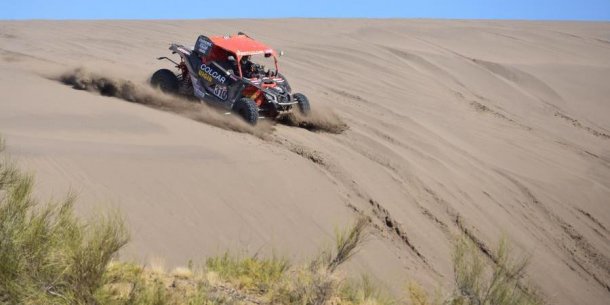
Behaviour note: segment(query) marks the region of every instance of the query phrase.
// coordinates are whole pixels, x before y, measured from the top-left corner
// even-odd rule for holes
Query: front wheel
[[[176,75],[171,71],[167,69],[160,69],[153,74],[150,81],[152,86],[156,88],[160,88],[164,93],[170,93],[174,94],[178,92],[179,86],[179,81]]]
[[[302,115],[307,116],[311,113],[311,109],[310,104],[307,97],[303,94],[299,93],[295,93],[293,96],[297,101],[297,103],[299,110]]]
[[[256,125],[258,118],[258,108],[256,104],[252,99],[246,98],[241,98],[234,103],[233,107],[233,111],[243,118],[248,124],[252,125]]]
[[[277,74],[278,77],[283,79],[283,81],[284,81],[282,86],[285,88],[288,93],[290,93],[292,92],[291,87],[287,79],[280,73]]]

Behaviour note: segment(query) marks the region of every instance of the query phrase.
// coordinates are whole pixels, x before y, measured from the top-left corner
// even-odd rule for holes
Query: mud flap
[[[205,89],[203,85],[202,84],[201,79],[198,78],[191,75],[191,79],[193,86],[194,96],[200,99],[204,99],[206,96]]]

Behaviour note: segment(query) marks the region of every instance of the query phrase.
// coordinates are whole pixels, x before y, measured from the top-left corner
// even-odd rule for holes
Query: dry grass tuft
[[[455,248],[453,260],[454,264],[454,273],[457,292],[456,300],[461,304],[502,305],[532,305],[543,304],[542,300],[538,295],[534,288],[524,282],[525,270],[528,263],[527,259],[514,259],[506,239],[501,240],[493,256],[494,262],[488,263],[475,245],[469,239],[461,238]]]
[[[493,254],[493,261],[488,259],[473,242],[465,237],[461,237],[456,243],[453,256],[454,278],[456,289],[448,298],[431,300],[427,293],[416,284],[412,282],[407,288],[412,305],[446,304],[457,305],[540,305],[545,303],[534,287],[526,282],[524,278],[528,260],[520,258],[514,258],[506,240],[502,239]]]

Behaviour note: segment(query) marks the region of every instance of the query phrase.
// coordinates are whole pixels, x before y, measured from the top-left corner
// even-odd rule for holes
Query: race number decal
[[[213,94],[217,97],[223,100],[226,100],[228,95],[228,91],[226,86],[219,85],[215,85],[217,86],[214,86]]]
[[[208,56],[208,55],[212,48],[213,44],[211,40],[207,37],[203,35],[200,35],[197,40],[195,47],[195,50],[203,56]]]

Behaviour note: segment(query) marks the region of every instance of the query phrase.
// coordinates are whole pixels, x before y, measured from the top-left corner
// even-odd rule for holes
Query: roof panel
[[[273,49],[264,44],[253,39],[245,35],[236,35],[232,36],[215,36],[209,37],[215,45],[221,48],[234,53],[238,55],[246,55],[264,53],[272,53]]]

